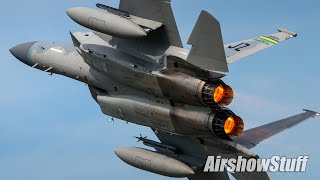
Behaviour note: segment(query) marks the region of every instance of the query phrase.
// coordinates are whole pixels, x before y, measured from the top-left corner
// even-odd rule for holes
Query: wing
[[[230,179],[227,172],[208,173],[206,173],[199,171],[197,172],[196,170],[195,175],[193,175],[187,178],[190,180],[228,180]]]
[[[156,135],[162,143],[176,148],[177,149],[178,149],[180,154],[183,154],[180,160],[187,163],[193,165],[191,166],[203,167],[205,163],[208,156],[208,154],[205,149],[201,143],[197,138],[189,136],[181,136],[169,134],[165,132],[159,131],[156,134]],[[216,173],[203,173],[203,169],[201,167],[199,170],[195,171],[195,175],[189,176],[188,179],[193,180],[229,180],[229,177],[227,171]],[[221,149],[216,152],[211,152],[214,154],[218,152],[225,152]],[[217,149],[220,145],[216,145]],[[173,158],[179,158],[179,156],[177,156]]]
[[[250,149],[254,147],[263,141],[279,133],[296,125],[312,117],[320,116],[319,115],[319,113],[313,111],[305,110],[306,112],[297,115],[284,119],[271,123],[258,127],[245,131],[244,132],[241,136],[233,139],[236,142]]]
[[[168,0],[120,0],[120,4],[119,9],[127,12],[135,16],[149,20],[155,21],[164,24],[165,34],[165,38],[167,38],[171,45],[179,47],[182,47],[182,43],[178,30],[173,13],[170,2],[172,1]]]
[[[237,180],[258,180],[256,179],[261,180],[270,180],[269,176],[268,176],[267,172],[260,172],[255,171],[251,172],[239,172],[229,173]]]
[[[266,180],[270,180],[270,179],[267,172],[263,172],[257,171],[257,169],[253,170],[255,171],[249,172],[245,171],[241,172],[228,172],[237,180]],[[227,155],[223,158],[231,158],[238,159],[238,156],[232,155]],[[259,159],[259,157],[257,156],[252,159]],[[247,158],[247,160],[251,159],[252,158]],[[227,164],[226,166],[228,166]]]
[[[233,150],[232,142],[230,140],[228,145],[222,143],[219,140],[210,138],[203,138],[203,141],[199,138],[188,136],[182,136],[174,135],[159,131],[156,134],[160,141],[164,144],[166,144],[165,147],[175,147],[171,149],[178,150],[179,153],[184,155],[182,156],[177,155],[172,158],[180,158],[179,160],[188,164],[192,167],[201,167],[195,171],[195,175],[188,176],[188,179],[193,180],[211,180],[215,179],[220,180],[230,180],[227,170],[223,172],[213,173],[204,173],[203,169],[206,159],[210,155],[219,155],[225,158],[233,158],[237,159],[239,155],[244,157],[244,154],[238,154],[240,150],[236,146]],[[269,180],[268,174],[264,172],[231,172],[230,174],[236,178],[240,180],[255,180],[253,179]],[[257,158],[257,155],[251,154],[249,158]]]
[[[277,44],[283,41],[297,36],[297,34],[281,28],[279,28],[277,33],[272,34],[270,35],[262,36],[255,38],[247,40],[237,42],[226,45],[224,46],[225,50],[228,64],[230,64],[249,56],[262,50],[268,48]]]

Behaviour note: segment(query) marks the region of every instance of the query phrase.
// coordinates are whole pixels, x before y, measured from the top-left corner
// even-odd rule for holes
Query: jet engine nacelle
[[[76,7],[68,10],[67,9],[67,13],[72,20],[81,25],[90,29],[103,33],[121,38],[139,38],[147,36],[147,33],[138,25],[126,18],[113,14],[89,8],[81,7]]]
[[[225,110],[217,111],[215,112],[213,116],[212,122],[212,126],[208,126],[212,128],[211,131],[215,133],[214,134],[222,138],[235,137],[236,137],[242,134],[244,127],[244,123],[242,119],[238,116],[234,114],[231,110],[227,109],[223,109]]]
[[[229,137],[235,137],[240,135],[243,131],[244,124],[241,118],[237,116],[231,111],[225,108],[218,110],[211,110],[208,108],[190,105],[186,106],[176,103],[174,107],[167,101],[154,100],[146,98],[140,99],[133,97],[112,97],[105,95],[98,95],[96,99],[99,104],[102,111],[105,114],[115,118],[124,119],[129,122],[150,127],[151,128],[182,135],[213,135],[225,139],[229,139]]]
[[[242,134],[244,127],[244,123],[242,119],[238,116],[234,114],[230,109],[224,108],[221,110],[213,110],[210,112],[203,110],[195,108],[187,108],[189,109],[181,108],[173,108],[171,111],[171,119],[174,125],[175,131],[183,135],[192,135],[196,134],[200,135],[206,133],[214,135],[224,139],[228,139],[231,137],[236,137]]]
[[[203,105],[215,109],[220,106],[228,106],[232,102],[234,94],[232,88],[224,83],[221,79],[214,82],[206,82],[197,78],[181,73],[172,73],[174,74],[169,74],[159,78],[158,80],[160,84],[160,86],[165,87],[170,87],[166,89],[162,89],[163,95],[171,99],[178,101],[196,105]]]
[[[116,155],[123,161],[130,165],[139,169],[165,176],[178,178],[187,177],[187,176],[195,174],[193,170],[187,165],[182,162],[164,155],[151,151],[139,148],[131,147],[125,147],[115,150]]]

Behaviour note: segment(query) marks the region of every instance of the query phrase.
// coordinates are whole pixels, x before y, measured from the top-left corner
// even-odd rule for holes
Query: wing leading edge
[[[307,110],[303,110],[306,112],[287,118],[271,123],[245,131],[244,132],[241,136],[233,139],[233,140],[241,145],[245,146],[245,147],[250,149],[254,147],[263,141],[281,132],[297,125],[303,122],[312,117],[320,116],[319,115],[319,113],[313,111]]]

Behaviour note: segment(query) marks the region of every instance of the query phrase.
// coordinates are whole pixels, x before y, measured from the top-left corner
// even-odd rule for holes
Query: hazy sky
[[[84,84],[57,75],[49,76],[45,73],[31,68],[19,62],[7,50],[17,44],[37,40],[50,40],[71,43],[68,30],[86,30],[76,24],[66,15],[65,10],[71,7],[79,6],[94,7],[96,1],[57,0],[53,1],[27,0],[2,0],[0,9],[1,31],[0,50],[1,54],[0,69],[1,80],[0,91],[0,179],[5,180],[58,180],[67,180],[146,179],[163,180],[167,178],[142,171],[128,166],[118,159],[113,152],[116,148],[124,146],[142,146],[132,137],[141,133],[155,140],[151,131],[147,128],[121,122],[109,123],[110,118],[103,115]],[[248,0],[244,1],[184,0],[174,0],[172,4],[183,42],[186,42],[201,10],[205,9],[214,15],[221,23],[225,43],[237,41],[275,32],[276,28],[281,27],[298,32],[298,38],[287,41],[230,66],[230,73],[225,80],[236,92],[235,100],[230,108],[245,120],[246,129],[300,113],[303,108],[320,111],[319,101],[320,82],[319,34],[320,30],[320,3],[314,0],[294,1],[279,1],[274,0],[264,1]],[[320,118],[310,120],[263,143],[253,150],[262,157],[268,157],[275,155],[294,157],[301,155],[310,155],[307,173],[270,173],[271,179],[315,179],[319,177],[320,157],[319,139],[320,135]],[[100,1],[116,7],[118,3],[116,0]]]

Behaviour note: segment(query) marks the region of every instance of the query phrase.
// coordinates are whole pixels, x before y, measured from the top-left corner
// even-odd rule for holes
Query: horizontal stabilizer
[[[288,118],[284,119],[271,123],[245,131],[242,135],[238,137],[233,139],[236,142],[250,149],[254,147],[260,143],[261,142],[279,133],[296,125],[312,117],[320,116],[319,115],[319,113],[313,111],[307,110],[303,110],[307,112],[305,112]]]
[[[207,11],[202,11],[188,41],[188,44],[192,45],[191,50],[187,58],[187,61],[200,68],[212,71],[224,72],[228,72],[228,68],[225,54],[222,36],[221,32],[220,23],[211,15]]]
[[[260,51],[278,44],[279,43],[283,41],[288,40],[292,38],[297,37],[297,33],[292,32],[282,28],[277,28],[278,32],[275,33],[270,35],[265,35],[261,36],[251,39],[241,41],[225,45],[225,50],[228,64],[230,64],[240,60],[244,58],[254,54]]]

